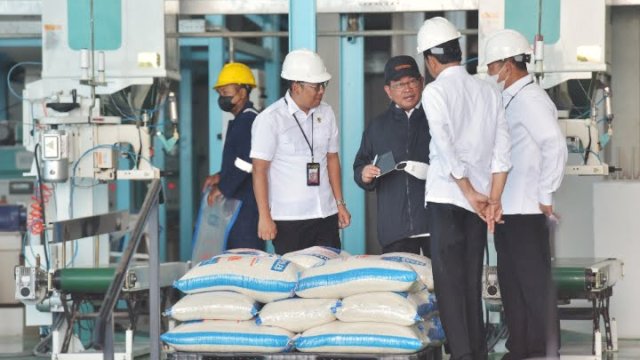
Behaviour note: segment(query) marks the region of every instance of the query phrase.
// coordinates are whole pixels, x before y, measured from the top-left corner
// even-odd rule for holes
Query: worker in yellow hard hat
[[[256,87],[255,79],[249,67],[241,63],[232,62],[224,65],[213,88],[219,94],[218,105],[223,111],[232,113],[235,117],[229,124],[227,129],[223,151],[221,168],[219,172],[208,177],[203,187],[210,188],[208,202],[211,207],[220,197],[237,199],[242,201],[240,209],[226,240],[226,249],[247,248],[264,249],[264,242],[257,238],[258,212],[252,184],[252,164],[249,156],[251,145],[251,131],[254,119],[258,113],[249,99],[250,91]]]

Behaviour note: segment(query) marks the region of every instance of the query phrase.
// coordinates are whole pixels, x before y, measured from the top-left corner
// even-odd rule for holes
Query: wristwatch
[[[341,206],[346,206],[346,202],[343,200],[336,200],[336,205],[338,206],[343,205]]]

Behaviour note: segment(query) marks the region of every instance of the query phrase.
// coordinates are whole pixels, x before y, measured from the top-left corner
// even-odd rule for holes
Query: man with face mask
[[[249,99],[250,92],[256,85],[252,72],[245,64],[232,62],[224,65],[214,86],[219,95],[218,104],[223,111],[232,113],[235,117],[228,125],[223,149],[221,171],[208,177],[205,182],[204,187],[211,187],[208,199],[209,206],[213,204],[219,196],[241,200],[242,204],[237,217],[230,231],[227,242],[227,248],[247,248],[264,249],[264,242],[258,239],[256,232],[258,220],[258,213],[253,188],[251,171],[252,167],[249,155],[251,144],[251,128],[258,112]]]
[[[300,49],[291,51],[284,60],[281,77],[289,82],[288,90],[284,96],[264,110],[256,119],[253,125],[251,155],[253,162],[254,188],[259,211],[258,236],[264,240],[272,240],[277,253],[281,254],[317,245],[340,248],[339,229],[350,225],[350,216],[342,195],[340,172],[338,128],[333,110],[322,99],[331,76],[319,55],[309,50]]]
[[[547,218],[553,216],[552,195],[560,186],[568,156],[566,142],[558,124],[556,108],[546,92],[535,82],[527,70],[531,49],[527,40],[519,33],[513,30],[505,29],[490,35],[486,41],[485,62],[488,66],[488,73],[501,89],[512,141],[511,148],[511,161],[513,166],[506,183],[503,196],[504,224],[496,224],[495,237],[499,281],[509,334],[506,346],[509,352],[503,359],[558,358],[559,337],[555,292],[551,276],[549,233]]]
[[[435,289],[442,321],[453,360],[481,360],[487,357],[481,297],[481,283],[484,251],[487,239],[487,227],[490,231],[501,216],[500,205],[502,191],[510,165],[509,154],[510,141],[500,93],[488,83],[470,76],[460,64],[461,51],[458,39],[461,35],[451,23],[442,17],[425,20],[417,35],[418,51],[423,54],[426,67],[435,80],[426,86],[421,97],[431,134],[430,151],[430,165],[426,185],[426,195],[428,224],[431,235],[431,252]]]

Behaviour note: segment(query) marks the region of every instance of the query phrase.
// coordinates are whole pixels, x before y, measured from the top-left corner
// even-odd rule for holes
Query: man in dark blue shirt
[[[227,239],[227,249],[238,248],[247,248],[264,249],[264,242],[257,237],[258,212],[252,184],[252,167],[249,155],[251,146],[251,131],[254,119],[258,113],[249,99],[250,92],[256,85],[253,75],[248,67],[241,63],[228,63],[223,68],[214,87],[219,95],[218,104],[223,111],[232,113],[235,117],[228,125],[222,156],[222,165],[219,172],[207,178],[204,186],[211,188],[208,199],[209,205],[213,205],[220,196],[241,200],[242,204],[240,210]]]

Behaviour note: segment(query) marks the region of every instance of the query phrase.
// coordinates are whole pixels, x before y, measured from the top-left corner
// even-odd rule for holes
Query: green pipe
[[[115,268],[69,268],[67,269],[61,269],[56,271],[53,276],[53,287],[64,292],[77,293],[90,293],[97,294],[106,292],[114,278]]]

